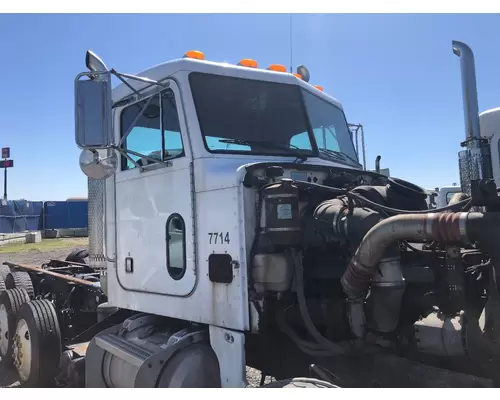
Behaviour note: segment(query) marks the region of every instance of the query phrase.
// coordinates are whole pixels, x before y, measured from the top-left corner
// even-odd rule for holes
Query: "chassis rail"
[[[4,262],[3,264],[10,267],[41,274],[49,275],[55,278],[68,282],[79,285],[87,286],[95,288],[99,288],[101,284],[94,282],[88,281],[83,279],[63,274],[39,267],[31,265],[19,264],[21,263]]]

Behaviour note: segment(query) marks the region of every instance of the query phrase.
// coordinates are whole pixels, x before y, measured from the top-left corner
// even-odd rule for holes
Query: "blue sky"
[[[427,187],[449,185],[458,181],[457,153],[464,134],[459,59],[451,53],[452,39],[466,41],[475,52],[480,111],[500,105],[500,15],[293,15],[293,64],[306,64],[311,72],[311,83],[320,85],[343,103],[348,121],[365,125],[368,168],[374,168],[374,158],[382,154],[381,166],[390,168],[393,175]],[[73,78],[84,69],[84,56],[87,49],[93,49],[107,64],[123,72],[136,73],[152,65],[182,56],[189,49],[201,49],[209,60],[235,63],[244,58],[254,58],[262,65],[277,63],[289,65],[289,15],[122,15],[0,15],[0,72],[3,94],[0,98],[0,146],[10,146],[15,165],[9,172],[9,199],[24,198],[32,200],[63,200],[69,196],[86,196],[86,178],[78,167],[79,150],[74,143],[73,102]]]

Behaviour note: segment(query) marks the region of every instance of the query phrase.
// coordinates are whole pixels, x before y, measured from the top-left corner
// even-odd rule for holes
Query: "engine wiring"
[[[470,198],[461,201],[444,207],[434,209],[410,211],[406,210],[397,209],[379,204],[370,200],[363,196],[346,189],[336,188],[316,183],[297,180],[293,183],[303,187],[315,188],[340,195],[344,195],[353,198],[377,211],[383,211],[387,213],[396,215],[399,214],[421,214],[436,213],[448,211],[460,211],[469,207],[471,202]]]

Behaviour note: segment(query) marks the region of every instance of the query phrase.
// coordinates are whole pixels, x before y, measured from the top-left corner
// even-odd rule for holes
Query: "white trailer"
[[[492,176],[497,186],[500,186],[500,107],[483,111],[483,112],[479,114],[479,120],[481,137],[485,139],[489,143],[491,158]]]

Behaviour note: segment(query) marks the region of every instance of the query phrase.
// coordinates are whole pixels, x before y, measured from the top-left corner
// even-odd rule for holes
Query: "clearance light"
[[[293,73],[292,75],[293,75],[299,79],[302,79],[300,80],[304,79],[301,77],[303,76],[297,73]]]
[[[314,87],[319,90],[322,91],[323,91],[323,87],[319,85],[315,85]]]
[[[251,59],[243,59],[237,64],[240,66],[248,67],[253,68],[257,68],[258,66],[257,62],[255,60]]]
[[[274,64],[270,66],[269,65],[268,70],[270,70],[278,72],[286,72],[286,67],[282,65],[278,64]]]
[[[203,60],[205,59],[204,54],[200,51],[194,50],[190,50],[185,53],[184,58],[190,58],[194,59]]]

